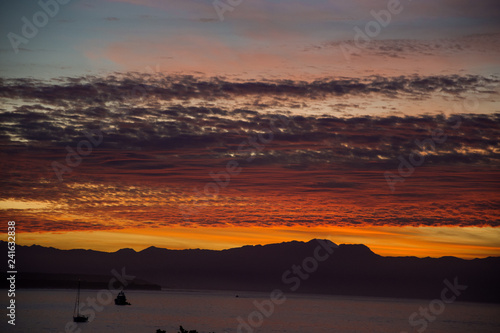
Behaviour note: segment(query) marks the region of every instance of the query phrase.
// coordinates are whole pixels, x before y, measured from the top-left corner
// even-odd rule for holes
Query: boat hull
[[[73,319],[74,322],[86,322],[88,321],[88,317],[84,316],[74,316]]]

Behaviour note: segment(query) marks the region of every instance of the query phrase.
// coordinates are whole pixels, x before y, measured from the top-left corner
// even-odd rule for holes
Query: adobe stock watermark
[[[133,87],[130,93],[130,97],[134,99],[138,99],[143,100],[149,95],[153,95],[154,88],[150,85],[142,84],[140,84]],[[156,75],[161,73],[160,69],[160,65],[157,63],[154,69],[152,67],[148,66],[145,67],[145,72],[146,72],[150,75]]]
[[[108,135],[116,131],[116,126],[112,126],[112,130],[105,121],[101,121],[100,129],[85,131],[84,134],[87,140],[80,140],[76,146],[76,150],[68,145],[65,148],[67,152],[64,164],[56,161],[53,161],[51,165],[59,181],[63,182],[63,174],[72,172],[73,168],[78,167],[82,162],[84,157],[90,155],[93,151],[93,149],[100,145],[103,141],[103,133]],[[141,84],[135,86],[129,91],[127,93],[127,98],[144,100],[150,93],[151,95],[154,88],[150,85]],[[151,75],[157,74],[161,71],[158,63],[155,70],[149,66],[144,69]],[[131,112],[127,110],[114,121],[125,121],[125,116]],[[114,90],[113,88],[112,93],[120,93],[119,90]]]
[[[220,194],[221,190],[228,186],[232,178],[238,175],[242,172],[242,168],[237,160],[231,160],[227,162],[223,171],[209,173],[210,178],[214,181],[205,184],[202,193],[197,187],[193,187],[194,201],[191,205],[180,205],[180,210],[185,220],[189,220],[191,216],[197,214],[199,210],[199,203],[207,203],[214,199]],[[269,127],[264,130],[264,133],[260,133],[256,135],[249,137],[240,143],[237,149],[237,153],[242,153],[250,149],[249,156],[244,160],[249,163],[255,160],[257,154],[264,150],[265,146],[274,140],[274,133],[279,132],[279,128],[275,125],[277,121],[282,127],[288,127],[290,120],[286,117],[277,115],[270,119]]]
[[[231,12],[245,0],[214,0],[212,4],[218,16],[220,21],[223,22],[224,20],[224,13],[228,11]]]
[[[60,12],[60,5],[67,5],[71,0],[41,0],[37,2],[41,10],[36,12],[32,15],[31,20],[25,16],[21,17],[21,20],[23,24],[21,28],[21,35],[11,32],[6,35],[11,44],[13,51],[17,54],[19,51],[19,46],[22,44],[28,44],[30,40],[36,37],[41,29],[49,23],[50,19],[55,17]]]
[[[353,27],[355,34],[351,43],[341,42],[339,46],[346,60],[350,61],[352,53],[358,55],[361,51],[363,49],[367,48],[373,38],[377,37],[382,31],[382,29],[387,27],[391,23],[393,16],[399,15],[403,10],[404,8],[400,0],[388,0],[386,8],[378,11],[372,10],[369,12],[374,19],[366,23],[363,30],[358,26]],[[407,1],[411,3],[411,0]],[[363,42],[360,42],[362,38]]]
[[[442,144],[446,142],[447,136],[442,128],[437,128],[432,131],[430,139],[429,137],[421,141],[415,139],[414,143],[418,148],[418,150],[412,150],[408,157],[407,161],[403,155],[397,156],[400,163],[398,167],[398,175],[394,174],[393,172],[387,171],[384,174],[385,179],[392,193],[395,193],[395,184],[404,182],[406,178],[411,176],[415,171],[415,167],[421,166],[425,161],[427,152],[436,152],[436,144]],[[456,122],[450,127],[456,131],[461,125],[461,117],[457,116],[452,116],[447,122]]]
[[[282,282],[289,287],[290,292],[296,292],[300,287],[301,283],[309,278],[318,268],[320,263],[327,260],[338,246],[334,242],[317,239],[318,245],[315,249],[312,256],[306,257],[300,265],[293,264],[291,268],[285,271],[282,275]],[[260,302],[254,299],[253,304],[256,309],[247,315],[246,320],[240,316],[237,317],[238,324],[237,329],[237,333],[252,333],[264,324],[265,318],[269,318],[275,311],[275,306],[285,303],[287,298],[282,290],[278,289],[274,289],[270,294],[269,298]]]
[[[103,289],[99,291],[95,297],[87,297],[85,302],[80,305],[79,313],[84,316],[88,316],[88,321],[91,322],[96,319],[96,312],[102,312],[105,306],[109,305],[120,291],[136,278],[135,276],[127,275],[125,271],[125,267],[123,267],[120,273],[114,269],[111,272],[114,277],[109,280],[108,285],[108,289]],[[82,329],[73,321],[68,321],[66,324],[64,333],[81,333]]]
[[[460,285],[458,282],[458,277],[455,277],[453,284],[446,279],[443,281],[446,287],[442,289],[439,299],[435,299],[429,302],[428,307],[420,307],[418,312],[413,312],[409,317],[409,325],[413,328],[413,332],[417,326],[418,327],[417,332],[421,333],[425,331],[430,323],[435,321],[437,317],[444,312],[446,305],[454,302],[458,296],[460,296],[462,292],[467,289],[468,285]],[[409,333],[404,330],[399,333]]]
[[[103,140],[103,136],[100,130],[90,130],[92,131],[83,132],[88,140],[83,140],[79,141],[76,147],[76,151],[68,145],[66,147],[67,154],[65,160],[66,164],[62,164],[54,160],[51,165],[56,175],[60,182],[64,181],[63,180],[63,174],[71,172],[73,168],[78,167],[82,162],[82,157],[90,155],[95,147],[99,146]]]
[[[125,92],[121,91],[115,85],[110,92],[112,94],[120,95],[126,100],[132,100],[135,106],[138,99],[141,102],[145,101],[148,97],[154,96],[155,87],[152,84],[140,83],[133,86],[132,88]],[[118,124],[126,121],[126,117],[130,115],[132,107],[129,105],[125,105],[125,107],[120,107],[115,110],[117,114],[110,123],[108,120],[102,120],[100,126],[102,132],[107,135],[112,134],[117,132]],[[154,68],[148,65],[144,69],[141,76],[132,78],[137,81],[143,80],[146,75],[152,76],[161,74],[160,68],[160,64],[157,63]]]
[[[397,183],[402,183],[415,172],[415,168],[421,166],[425,162],[427,154],[435,153],[438,144],[443,144],[447,141],[448,137],[443,128],[435,128],[431,133],[430,137],[421,141],[417,139],[414,140],[414,144],[418,149],[413,149],[406,159],[403,155],[399,155],[398,159],[400,163],[398,167],[398,174],[388,171],[384,172],[384,177],[392,193],[394,193]],[[457,113],[465,113],[463,112],[473,113],[479,109],[479,99],[475,96],[469,96],[462,101],[462,103],[455,103],[453,106],[453,111]],[[457,131],[461,126],[464,119],[461,115],[455,114],[447,119],[446,121],[452,131]],[[499,85],[495,84],[488,89],[494,90]]]

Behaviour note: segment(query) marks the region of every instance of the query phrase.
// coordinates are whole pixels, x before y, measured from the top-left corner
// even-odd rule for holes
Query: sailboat
[[[78,281],[78,291],[76,300],[75,305],[73,316],[73,321],[76,322],[87,322],[88,320],[88,316],[81,315],[79,312],[79,308],[80,290],[80,281]]]

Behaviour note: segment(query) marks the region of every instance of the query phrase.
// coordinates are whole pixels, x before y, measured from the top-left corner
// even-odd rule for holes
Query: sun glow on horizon
[[[19,245],[37,245],[53,247],[66,250],[78,248],[109,252],[114,252],[123,248],[130,248],[139,251],[151,246],[178,250],[200,248],[198,249],[221,250],[249,245],[263,245],[275,243],[288,242],[293,240],[306,242],[315,238],[328,239],[338,244],[365,244],[375,253],[384,256],[401,256],[432,257],[453,256],[468,259],[492,256],[500,256],[500,247],[497,241],[500,237],[500,232],[498,228],[486,227],[482,228],[474,227],[459,228],[455,227],[358,227],[349,228],[343,227],[315,227],[275,228],[250,227],[202,228],[177,227],[175,228],[129,229],[110,231],[95,231],[48,233],[19,233],[17,236]]]
[[[0,210],[6,210],[10,209],[21,210],[38,210],[50,208],[51,204],[46,202],[30,200],[12,200],[8,199],[10,200],[4,200],[0,201]]]

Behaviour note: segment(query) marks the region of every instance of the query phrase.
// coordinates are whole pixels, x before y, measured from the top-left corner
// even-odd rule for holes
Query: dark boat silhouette
[[[78,281],[78,289],[73,316],[73,321],[76,322],[87,322],[88,320],[88,316],[81,315],[79,312],[79,307],[80,289],[80,281]]]
[[[115,299],[115,305],[131,305],[127,300],[125,295],[122,290],[121,290]]]

